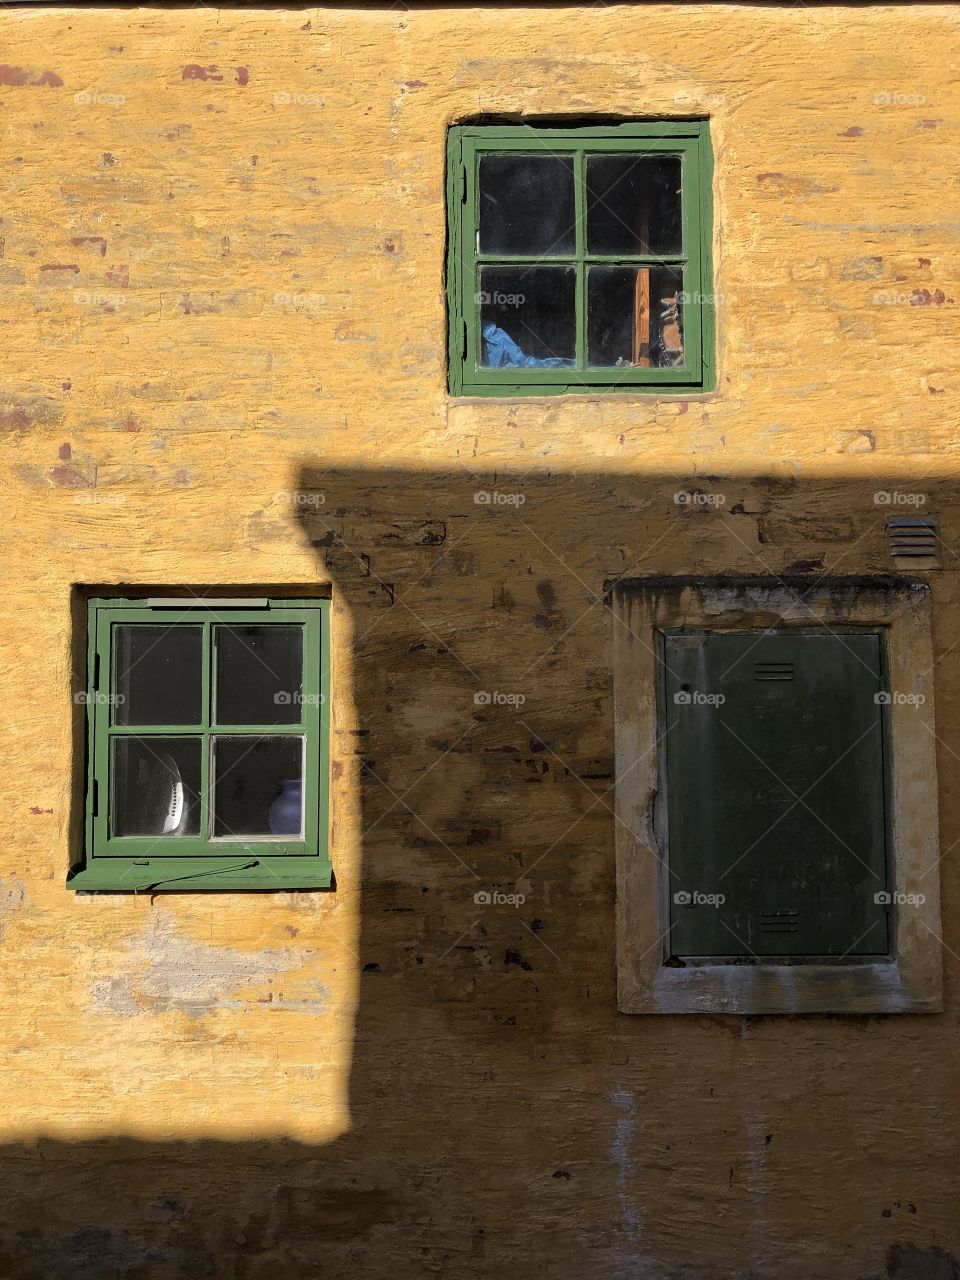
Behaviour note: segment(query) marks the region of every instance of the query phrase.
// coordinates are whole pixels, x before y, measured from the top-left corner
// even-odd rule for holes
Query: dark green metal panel
[[[767,633],[666,634],[663,655],[671,954],[694,957],[848,957],[885,955],[888,951],[888,906],[875,898],[887,890],[885,743],[883,655],[881,635],[861,632]]]

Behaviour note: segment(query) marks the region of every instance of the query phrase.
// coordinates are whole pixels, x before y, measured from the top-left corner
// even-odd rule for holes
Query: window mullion
[[[479,214],[479,158],[476,148],[468,145],[462,149],[461,168],[463,187],[458,208],[459,224],[459,235],[456,239],[460,256],[458,268],[462,281],[467,287],[461,298],[462,349],[461,362],[472,380],[482,357],[482,345],[478,298],[481,286],[478,256]]]
[[[111,718],[111,705],[98,696],[103,688],[111,695],[114,690],[112,633],[110,615],[104,610],[96,610],[96,653],[94,670],[100,672],[94,688],[94,703],[91,716],[93,727],[90,746],[93,764],[92,775],[96,793],[96,808],[90,827],[93,848],[103,847],[109,835],[110,825],[112,764],[111,759],[112,742],[109,730]]]
[[[212,622],[208,619],[203,622],[202,663],[202,723],[200,789],[200,839],[205,842],[209,840],[211,829],[210,805],[212,760],[210,727],[213,717],[212,699],[214,695],[213,684],[214,660]]]
[[[586,251],[586,158],[584,149],[577,149],[574,154],[576,246],[576,368],[579,372],[586,368],[586,326],[587,322],[586,289],[586,268],[584,262]]]

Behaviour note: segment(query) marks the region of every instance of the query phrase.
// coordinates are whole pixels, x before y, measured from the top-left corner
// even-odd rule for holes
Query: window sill
[[[156,859],[146,865],[134,865],[127,861],[101,858],[70,873],[65,886],[70,890],[89,892],[129,892],[133,893],[250,891],[269,892],[333,888],[332,866],[321,858],[287,858],[260,859],[254,866],[241,866],[235,858],[226,864],[222,858]]]
[[[626,992],[621,988],[618,1008],[623,1013],[761,1015],[934,1013],[943,1011],[940,992],[933,984],[913,984],[896,961],[844,965],[814,964],[688,965],[682,968],[661,967],[651,981]]]
[[[464,385],[457,390],[447,389],[453,402],[499,398],[527,399],[533,397],[547,396],[586,399],[635,397],[639,399],[685,400],[695,397],[710,398],[716,395],[717,387],[702,383],[680,384],[633,384],[618,386],[607,385],[535,384],[506,384]]]

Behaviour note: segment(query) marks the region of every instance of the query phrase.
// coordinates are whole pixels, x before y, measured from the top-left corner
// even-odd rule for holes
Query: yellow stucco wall
[[[5,1277],[552,1276],[709,1280],[907,1280],[958,1275],[960,885],[956,874],[959,628],[952,547],[957,545],[960,23],[954,6],[779,7],[691,5],[462,9],[5,8],[0,15],[0,101],[6,197],[0,210],[3,756],[0,907],[4,1076],[0,1157],[0,1271]],[[619,573],[859,573],[888,569],[877,490],[919,494],[943,522],[945,562],[934,583],[946,991],[943,1016],[860,1019],[627,1018],[615,1013],[610,620],[601,602],[603,580]],[[63,888],[76,816],[72,585],[331,584],[334,595],[333,894],[77,897]],[[444,391],[444,129],[478,113],[553,114],[710,115],[716,163],[719,389],[713,396],[453,402]],[[523,910],[477,910],[473,892],[489,885],[526,895]],[[695,484],[725,497],[721,507],[684,513],[672,495]],[[523,505],[478,506],[476,491],[522,494]],[[522,705],[477,706],[475,693],[521,693]]]

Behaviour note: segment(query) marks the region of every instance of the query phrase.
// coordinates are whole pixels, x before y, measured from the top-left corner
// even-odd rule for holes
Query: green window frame
[[[448,244],[447,270],[449,391],[452,395],[505,396],[579,393],[674,393],[711,391],[715,386],[715,312],[712,285],[712,154],[707,120],[637,122],[564,128],[523,125],[463,125],[451,127],[448,136],[447,171]],[[567,264],[576,270],[576,359],[574,368],[495,368],[481,366],[480,273],[482,267],[533,264]],[[590,367],[587,362],[587,270],[591,266],[672,267],[683,272],[683,364],[673,367]],[[571,157],[574,173],[576,245],[571,252],[547,255],[483,254],[478,248],[480,211],[479,167],[482,156],[535,153]],[[601,154],[680,156],[682,251],[666,255],[588,253],[586,239],[586,157]]]
[[[99,598],[88,600],[84,862],[71,870],[66,886],[73,890],[146,891],[288,890],[331,887],[328,822],[330,649],[328,599],[290,598],[220,600],[179,597],[167,599]],[[213,806],[216,750],[227,738],[257,738],[259,746],[272,735],[301,740],[301,820],[299,834],[216,835]],[[117,710],[124,697],[117,694],[118,629],[139,626],[199,629],[199,716],[194,723],[126,723]],[[291,721],[280,723],[217,723],[217,671],[223,630],[242,625],[300,627],[302,634],[302,684],[297,692],[274,694],[273,701],[291,704]],[[152,737],[164,740],[151,755],[185,739],[199,743],[199,786],[189,789],[194,834],[117,834],[116,762],[123,738],[140,745]]]

